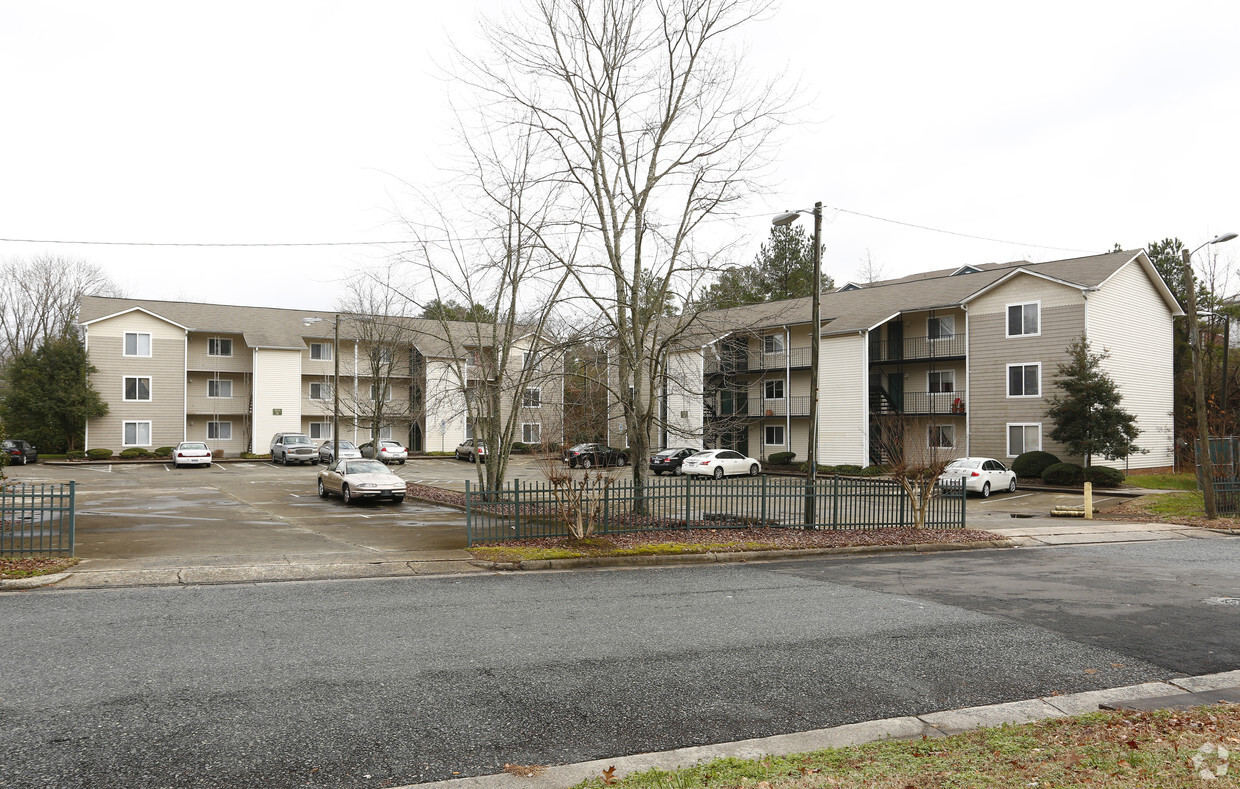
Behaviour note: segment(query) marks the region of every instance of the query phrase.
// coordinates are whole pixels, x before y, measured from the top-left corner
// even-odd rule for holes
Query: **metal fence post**
[[[686,530],[691,528],[692,495],[691,492],[691,476],[685,473],[683,476],[685,483],[685,517],[684,522]]]
[[[764,474],[761,478],[761,505],[760,509],[761,523],[761,527],[765,528],[768,525],[767,520],[767,505],[768,489],[767,476]]]
[[[75,514],[76,510],[75,503],[75,481],[69,481],[69,519],[68,540],[70,555],[71,557],[75,555]]]
[[[831,529],[838,529],[839,523],[839,516],[840,494],[839,488],[840,482],[839,474],[837,472],[833,477],[832,495],[833,499]]]
[[[518,539],[522,538],[521,523],[520,481],[519,479],[510,484],[513,491],[514,513],[515,522],[514,527],[515,535]]]
[[[467,479],[465,482],[465,508],[466,518],[467,540],[467,547],[472,547],[473,541],[473,525],[471,505],[470,483]]]

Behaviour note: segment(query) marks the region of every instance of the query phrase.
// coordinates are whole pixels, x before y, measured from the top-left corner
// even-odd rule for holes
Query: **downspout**
[[[789,326],[785,324],[785,343],[784,347],[785,363],[785,451],[791,451],[791,405],[792,401],[791,392],[791,341],[791,331]],[[762,454],[765,456],[765,445]],[[808,445],[808,430],[807,432],[807,447]],[[763,435],[763,442],[766,436]]]
[[[182,441],[188,440],[187,431],[188,391],[188,330],[185,330],[185,336],[182,383],[183,387]]]
[[[965,378],[966,389],[965,402],[965,457],[972,457],[971,444],[971,397],[973,392],[971,384],[971,332],[969,326],[968,304],[961,304],[961,308],[964,312],[965,322],[966,343]]]
[[[862,339],[862,373],[860,377],[861,381],[861,400],[863,404],[861,424],[861,433],[863,440],[861,458],[863,466],[869,466],[871,459],[870,435],[869,392],[869,357],[870,343],[868,339],[869,330],[863,330],[859,332]]]
[[[90,448],[89,435],[89,419],[86,419],[84,427],[84,440],[82,448],[84,452]],[[83,327],[83,342],[89,364],[89,327]],[[85,374],[86,383],[90,381],[89,374]]]
[[[353,352],[353,404],[354,402],[352,424],[353,422],[353,443],[357,446],[357,433],[358,423],[357,416],[358,390],[358,369],[359,365],[358,340],[355,338]],[[378,389],[378,382],[372,378],[372,386],[375,390],[375,398],[373,409],[378,409],[380,400],[384,393]]]

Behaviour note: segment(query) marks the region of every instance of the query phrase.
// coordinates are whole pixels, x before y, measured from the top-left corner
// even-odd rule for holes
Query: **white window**
[[[954,392],[954,371],[932,371],[928,373],[928,390],[932,393]]]
[[[208,356],[232,357],[232,340],[225,338],[208,338]]]
[[[151,350],[151,333],[129,332],[124,333],[124,347],[123,356],[130,356],[149,357],[152,355]]]
[[[541,370],[541,355],[536,352],[524,352],[522,355],[522,369],[527,371],[532,370]]]
[[[208,398],[232,398],[232,381],[223,379],[209,379],[207,382],[207,394]]]
[[[1007,364],[1007,397],[1038,397],[1040,393],[1040,363],[1032,363],[1028,364]]]
[[[207,421],[207,439],[231,440],[231,429],[232,423],[227,421]]]
[[[526,388],[524,392],[522,401],[523,407],[530,408],[538,408],[541,404],[541,392],[540,388]]]
[[[123,399],[126,401],[151,401],[150,385],[151,377],[124,377],[124,394]]]
[[[392,439],[392,428],[389,424],[389,426],[382,426],[379,431],[379,439]]]
[[[955,425],[931,425],[929,428],[929,435],[928,444],[930,448],[943,448],[948,449],[955,448]]]
[[[778,425],[768,424],[764,426],[764,445],[769,446],[785,446],[785,425]]]
[[[332,399],[331,384],[327,382],[311,382],[309,386],[309,399],[314,400],[327,400]]]
[[[528,444],[537,444],[541,442],[541,427],[540,423],[522,423],[522,442]]]
[[[764,344],[764,353],[770,354],[784,352],[785,344],[785,338],[783,334],[769,334],[764,336],[763,340]]]
[[[123,446],[151,446],[151,421],[127,421],[123,423]]]
[[[310,348],[310,356],[312,360],[331,361],[333,357],[332,352],[332,345],[325,343],[311,343]]]
[[[309,422],[309,437],[313,440],[325,440],[331,438],[331,432],[332,422]]]
[[[392,401],[391,385],[384,386],[384,394],[383,401]],[[373,401],[377,399],[376,395],[378,386],[372,383],[370,387],[370,399]]]
[[[1041,450],[1041,423],[1011,423],[1007,425],[1008,437],[1007,457],[1015,457],[1026,452]]]
[[[467,418],[465,423],[464,438],[468,440],[475,438],[475,429],[474,420]]]
[[[929,339],[946,339],[954,337],[954,316],[942,316],[928,318],[927,333]]]
[[[782,379],[770,380],[765,381],[764,392],[764,397],[769,400],[776,399],[783,399],[785,395],[785,381]]]
[[[393,357],[391,347],[382,347],[379,351],[379,360],[381,365],[391,365]]]
[[[1035,302],[1020,304],[1007,305],[1007,337],[1026,336],[1035,336],[1040,335],[1040,302]]]

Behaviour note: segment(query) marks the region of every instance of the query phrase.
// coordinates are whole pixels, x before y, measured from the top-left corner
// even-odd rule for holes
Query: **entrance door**
[[[902,360],[904,347],[903,330],[903,321],[898,319],[890,321],[887,325],[887,331],[888,349],[886,360]]]

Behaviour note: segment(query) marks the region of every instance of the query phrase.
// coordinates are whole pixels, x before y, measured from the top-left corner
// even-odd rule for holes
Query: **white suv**
[[[317,450],[308,437],[302,433],[278,433],[271,439],[270,450],[272,462],[281,463],[286,466],[292,463],[304,464],[317,464],[319,459]]]

